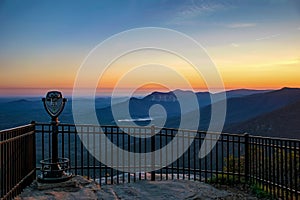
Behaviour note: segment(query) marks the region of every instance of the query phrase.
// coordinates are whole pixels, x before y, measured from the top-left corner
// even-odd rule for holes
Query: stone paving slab
[[[178,199],[205,200],[222,199],[226,200],[233,199],[257,199],[246,194],[234,193],[224,190],[218,189],[208,184],[196,181],[182,180],[175,180],[153,181],[142,180],[137,182],[115,185],[105,185],[100,187],[96,182],[86,179],[80,176],[76,176],[67,182],[52,184],[41,184],[35,181],[28,187],[15,199],[18,200],[64,200],[62,199],[71,200],[83,200],[110,199],[117,200],[121,199],[130,200],[140,199],[145,200],[163,200]]]

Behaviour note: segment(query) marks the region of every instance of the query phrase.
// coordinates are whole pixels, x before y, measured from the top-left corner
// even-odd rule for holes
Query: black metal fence
[[[69,158],[71,162],[71,173],[81,175],[93,179],[101,184],[115,184],[145,180],[185,179],[198,181],[231,184],[235,183],[254,185],[262,190],[267,191],[273,198],[292,199],[299,199],[300,191],[300,140],[272,138],[253,136],[246,134],[230,134],[222,133],[218,139],[218,133],[210,133],[197,131],[150,127],[128,127],[81,125],[76,127],[72,124],[58,124],[59,136],[59,157]],[[1,138],[1,198],[9,198],[18,193],[24,186],[29,184],[35,177],[34,168],[34,161],[38,170],[41,166],[39,161],[51,157],[51,125],[43,123],[35,124],[0,132]],[[99,161],[92,154],[98,155],[103,162],[109,159],[114,160],[113,165],[110,167]],[[144,154],[161,149],[168,146],[164,151],[160,151],[148,160]],[[137,157],[132,158],[120,149],[130,152],[139,153]],[[200,159],[197,152],[202,148],[207,155]],[[113,152],[110,142],[121,148]],[[180,154],[185,144],[189,144],[189,148],[184,153]],[[181,138],[179,143],[170,142],[177,136]],[[134,159],[134,165],[125,164],[128,159]],[[104,135],[109,141],[98,136]],[[149,173],[149,169],[157,169]],[[104,148],[98,148],[100,143]],[[131,174],[129,169],[134,169]],[[203,142],[206,137],[206,143]]]
[[[249,172],[248,175],[250,183],[254,184],[258,186],[265,191],[269,193],[274,197],[279,197],[283,199],[299,199],[300,193],[300,141],[298,140],[277,138],[270,138],[255,136],[250,136],[247,144],[249,151],[248,156],[248,164],[247,164]]]
[[[171,128],[137,127],[98,126],[86,125],[77,126],[70,124],[59,124],[59,152],[61,157],[66,157],[70,159],[73,173],[83,175],[93,179],[97,181],[101,184],[111,184],[135,181],[143,179],[156,180],[179,179],[197,180],[206,182],[231,183],[248,183],[268,192],[273,197],[280,197],[286,199],[299,199],[300,191],[300,140],[252,136],[247,134],[230,134],[222,133],[216,141],[218,134],[198,131],[170,129]],[[150,162],[144,158],[142,154],[137,158],[140,162],[134,166],[124,166],[124,159],[130,159],[128,155],[126,154],[120,156],[118,151],[113,153],[111,147],[106,142],[101,140],[97,135],[101,134],[101,130],[112,143],[129,152],[141,153],[145,153],[160,149],[169,144],[172,139],[181,132],[181,143],[172,145],[165,151],[161,151],[160,154],[167,154],[173,162],[168,165],[161,155],[159,158],[152,157]],[[50,146],[51,142],[50,132],[52,127],[48,124],[37,124],[37,161],[51,156]],[[95,146],[95,142],[106,146],[104,156],[112,156],[116,161],[113,168],[107,166],[100,162],[91,155],[85,146]],[[200,159],[198,155],[201,146],[204,146],[204,151],[208,152],[215,140],[216,144],[213,148],[204,158]],[[187,142],[190,146],[187,151],[182,155],[178,152],[179,146]],[[151,173],[147,173],[154,163],[162,168]],[[135,168],[135,173],[125,173],[129,168]],[[80,138],[86,137],[85,145],[81,142]],[[206,145],[202,145],[205,137],[207,138]],[[93,154],[97,153],[97,149],[93,148]],[[140,137],[150,135],[155,135],[152,137]],[[158,133],[154,134],[156,130]]]
[[[36,125],[32,124],[7,130],[0,131],[0,199],[11,199],[18,194],[35,179],[36,162],[35,149],[35,126]]]

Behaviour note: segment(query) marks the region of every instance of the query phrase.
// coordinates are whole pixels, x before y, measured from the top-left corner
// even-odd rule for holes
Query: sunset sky
[[[259,89],[274,89],[284,87],[300,87],[300,0],[189,0],[185,1],[177,0],[164,0],[158,1],[138,0],[128,1],[124,0],[106,1],[72,1],[6,0],[1,0],[0,8],[0,96],[11,95],[43,95],[47,89],[58,89],[70,95],[80,65],[91,50],[101,42],[113,35],[129,29],[145,27],[159,27],[173,29],[181,32],[193,38],[203,46],[219,71],[226,89],[246,88]],[[130,55],[127,59],[121,59],[108,70],[108,74],[99,84],[103,89],[110,90],[122,73],[122,67],[128,66],[138,58]],[[194,75],[185,64],[167,55],[162,58],[169,61],[170,66],[177,69],[181,68],[183,73],[187,75],[192,86],[196,90],[205,90],[205,82]],[[154,70],[144,73],[140,71],[136,77],[132,76],[132,82],[124,85],[124,91],[130,87],[135,87],[134,79],[147,79],[148,73],[158,73]],[[166,72],[161,71],[164,80],[170,80],[171,89],[179,88],[187,89]],[[144,89],[148,91],[164,88],[157,85],[146,84]],[[111,76],[120,73],[113,78]],[[136,55],[140,60],[141,56]]]

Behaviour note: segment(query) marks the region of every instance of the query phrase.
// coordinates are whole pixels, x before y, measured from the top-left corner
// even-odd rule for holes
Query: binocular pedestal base
[[[63,182],[68,180],[73,177],[72,176],[72,175],[69,171],[70,167],[69,163],[69,159],[65,158],[59,158],[58,157],[57,162],[52,162],[52,159],[41,160],[43,161],[39,162],[42,164],[41,169],[41,173],[42,174],[38,175],[37,179],[39,182],[48,183],[54,183]]]

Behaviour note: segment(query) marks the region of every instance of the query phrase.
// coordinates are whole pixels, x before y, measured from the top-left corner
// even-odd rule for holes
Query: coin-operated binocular
[[[61,182],[68,180],[73,176],[69,171],[70,169],[70,162],[68,158],[62,158],[58,157],[58,126],[59,120],[58,122],[58,117],[63,110],[67,99],[63,97],[61,91],[49,91],[46,95],[46,97],[42,99],[45,108],[47,112],[51,117],[52,147],[52,157],[44,160],[39,161],[42,165],[40,169],[41,173],[38,177],[38,181],[50,183]]]

